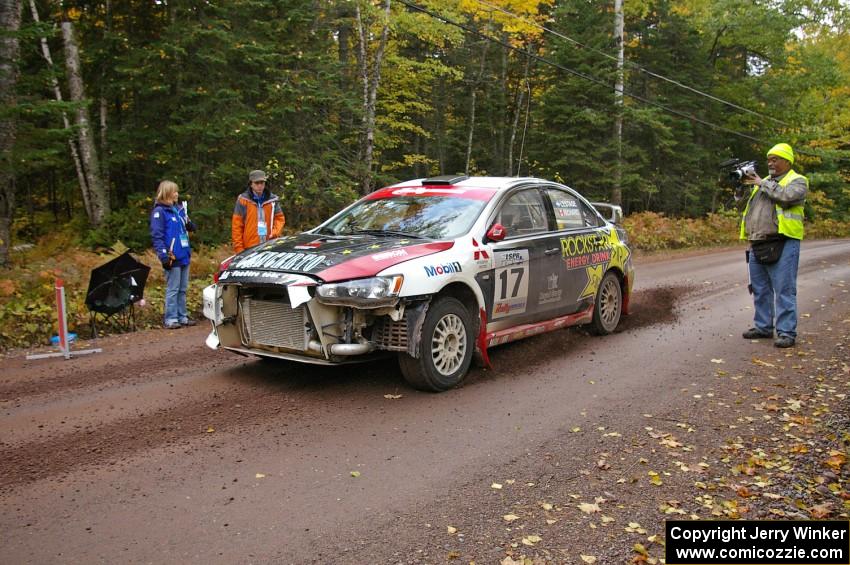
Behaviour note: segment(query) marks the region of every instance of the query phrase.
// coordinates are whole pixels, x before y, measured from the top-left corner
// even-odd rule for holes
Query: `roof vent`
[[[422,186],[429,185],[452,185],[457,184],[469,178],[468,176],[464,175],[444,175],[423,179],[422,182]]]

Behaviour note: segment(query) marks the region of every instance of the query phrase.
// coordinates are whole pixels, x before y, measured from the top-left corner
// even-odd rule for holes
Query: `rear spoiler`
[[[593,207],[607,220],[612,223],[617,225],[622,224],[623,218],[623,212],[621,206],[607,203],[597,202],[592,202]]]

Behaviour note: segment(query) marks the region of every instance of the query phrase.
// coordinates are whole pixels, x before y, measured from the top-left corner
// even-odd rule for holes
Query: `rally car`
[[[627,314],[634,273],[625,230],[607,220],[577,192],[563,185],[535,178],[440,176],[399,183],[369,194],[310,231],[269,241],[223,261],[212,285],[204,289],[204,314],[213,324],[206,345],[239,353],[321,364],[341,364],[396,352],[404,379],[420,390],[442,391],[458,385],[466,375],[473,357],[489,367],[488,348],[570,325],[589,324],[593,334],[607,334],[616,330],[622,314]]]

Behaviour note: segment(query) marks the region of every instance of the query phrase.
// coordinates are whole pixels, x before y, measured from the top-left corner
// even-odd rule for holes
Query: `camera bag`
[[[777,238],[758,241],[753,241],[751,245],[753,255],[758,263],[763,264],[773,264],[777,262],[781,256],[787,238],[781,237]]]

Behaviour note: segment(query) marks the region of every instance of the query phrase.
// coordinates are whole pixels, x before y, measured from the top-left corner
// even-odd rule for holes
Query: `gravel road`
[[[21,351],[0,358],[0,527],[3,533],[0,563],[445,563],[500,563],[525,556],[546,563],[582,563],[580,555],[598,556],[598,563],[629,562],[633,545],[623,523],[638,522],[663,533],[657,506],[694,482],[662,475],[671,491],[660,497],[645,480],[657,453],[651,445],[640,445],[648,428],[692,426],[694,449],[681,453],[682,461],[708,461],[725,431],[723,405],[715,399],[750,394],[754,384],[717,378],[717,371],[745,374],[753,359],[783,359],[768,341],[744,341],[739,334],[751,325],[752,311],[741,249],[638,259],[633,311],[617,333],[599,339],[573,327],[490,350],[493,370],[473,369],[463,387],[438,395],[409,390],[393,361],[333,368],[266,362],[205,348],[206,325],[174,331],[153,330],[99,339],[103,353],[70,359],[27,361]],[[848,361],[841,341],[850,331],[850,241],[804,241],[799,279],[800,340],[794,352],[823,351]],[[621,524],[616,528],[592,527],[576,504],[595,501]],[[772,377],[792,381],[802,369],[788,370]]]

